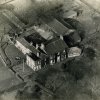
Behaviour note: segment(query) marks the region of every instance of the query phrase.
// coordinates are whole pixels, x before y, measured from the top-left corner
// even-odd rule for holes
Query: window
[[[57,53],[57,62],[60,62],[61,58],[60,53],[61,52]]]

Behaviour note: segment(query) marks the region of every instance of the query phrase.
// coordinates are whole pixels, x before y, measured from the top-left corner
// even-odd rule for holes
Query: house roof
[[[10,26],[15,27],[22,30],[25,26],[25,24],[20,21],[11,11],[7,10],[3,10],[2,15],[3,18],[8,22]]]
[[[53,38],[54,33],[52,32],[50,27],[46,24],[41,24],[43,25],[35,26],[34,25],[34,29],[38,32],[40,36],[47,40],[50,38],[50,39]]]
[[[30,50],[32,51],[32,53],[36,54],[40,51],[38,50],[33,46],[32,46],[23,38],[18,38],[17,41],[18,41],[24,46]]]
[[[36,32],[24,38],[27,40],[27,41],[35,43],[40,44],[46,41],[44,38],[39,35],[40,34]]]
[[[45,51],[46,51],[48,55],[54,54],[58,52],[60,52],[67,48],[68,47],[66,43],[62,40],[59,38],[55,38],[57,39],[54,39],[47,43],[49,44],[46,44],[45,49]]]
[[[53,31],[58,35],[63,35],[68,32],[69,29],[56,19],[54,19],[46,24],[48,24],[48,26],[50,26]]]

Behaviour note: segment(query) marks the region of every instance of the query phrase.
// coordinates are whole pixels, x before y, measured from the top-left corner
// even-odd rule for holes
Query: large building
[[[35,71],[37,71],[41,69],[42,67],[46,67],[48,65],[53,65],[60,62],[64,61],[68,56],[68,49],[70,45],[68,45],[74,41],[77,43],[81,41],[77,34],[71,33],[69,34],[69,29],[65,26],[59,21],[56,19],[55,19],[48,23],[45,23],[45,21],[43,21],[43,24],[37,26],[33,26],[29,28],[27,28],[25,32],[21,34],[18,38],[15,39],[15,45],[26,57],[26,63],[29,67]],[[70,39],[69,39],[69,35],[72,38]],[[68,40],[67,42],[68,38],[69,40],[69,43]]]
[[[56,38],[55,38],[45,42],[43,45],[43,42],[40,46],[39,44],[37,48],[37,45],[36,47],[27,41],[26,42],[25,38],[20,38],[16,39],[15,45],[26,57],[26,64],[35,71],[37,71],[41,69],[41,68],[46,66],[49,65],[54,65],[54,64],[62,61],[66,59],[67,57],[67,53],[68,47],[66,43],[59,37],[58,37]]]

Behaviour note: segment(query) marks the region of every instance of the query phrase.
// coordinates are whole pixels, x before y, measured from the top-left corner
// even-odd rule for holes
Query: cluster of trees
[[[29,86],[25,87],[22,91],[18,91],[17,96],[16,95],[17,100],[50,100],[75,100],[73,99],[77,96],[75,95],[85,92],[87,93],[84,95],[88,95],[89,98],[93,98],[90,96],[92,95],[92,91],[87,88],[89,84],[88,81],[90,77],[91,79],[94,75],[94,71],[93,68],[94,66],[90,62],[94,60],[90,58],[92,52],[93,57],[92,58],[96,57],[95,56],[95,51],[91,48],[86,48],[86,49],[82,57],[77,59],[78,58],[70,60],[62,65],[63,66],[53,68],[49,68],[44,71],[40,72],[36,78],[35,81],[40,84],[42,85],[42,87],[36,84]]]

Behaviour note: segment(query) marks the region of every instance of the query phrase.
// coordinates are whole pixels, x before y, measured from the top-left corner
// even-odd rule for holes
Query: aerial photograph
[[[100,0],[0,0],[0,100],[100,100]]]

